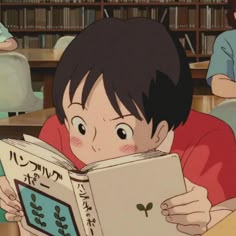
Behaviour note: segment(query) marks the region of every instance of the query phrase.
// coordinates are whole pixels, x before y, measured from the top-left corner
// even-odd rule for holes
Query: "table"
[[[209,61],[205,61],[201,62],[191,63],[189,65],[191,72],[193,80],[194,79],[206,79],[207,71],[208,71]]]
[[[3,119],[0,119],[0,138],[22,138],[22,134],[26,133],[37,137],[45,121],[51,116],[55,114],[55,108],[48,108],[43,110],[12,117]],[[206,113],[208,113],[218,104],[224,101],[224,98],[217,97],[213,95],[193,95],[192,109]]]
[[[236,211],[229,215],[223,220],[218,223],[203,235],[204,236],[235,236],[236,234]]]
[[[17,224],[18,223],[12,222],[10,223],[0,223],[0,235],[3,236],[20,236],[19,234],[19,230]]]
[[[53,106],[52,99],[52,86],[53,80],[57,65],[59,61],[64,50],[60,49],[45,49],[38,48],[34,49],[18,49],[14,51],[17,52],[25,56],[29,63],[31,71],[31,77],[32,81],[43,81],[44,103],[44,108],[52,107]]]
[[[38,136],[39,133],[45,121],[51,116],[55,114],[55,110],[52,106],[52,108],[47,108],[42,110],[24,114],[22,115],[10,117],[8,118],[0,119],[0,139],[5,138],[15,138],[22,139],[22,135],[24,134],[28,134],[34,136]]]

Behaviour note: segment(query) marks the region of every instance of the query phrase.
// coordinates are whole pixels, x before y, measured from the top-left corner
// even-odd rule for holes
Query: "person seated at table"
[[[228,0],[228,6],[229,8],[227,14],[228,24],[234,29],[223,32],[216,39],[214,43],[213,49],[213,53],[211,56],[210,62],[207,74],[207,82],[210,86],[213,94],[221,97],[230,98],[236,98],[236,0]]]
[[[15,50],[18,46],[17,42],[16,41],[13,37],[13,35],[9,33],[8,29],[0,22],[0,51],[11,51]]]
[[[76,37],[66,49],[59,62],[55,77],[53,90],[56,114],[47,120],[42,129],[39,137],[63,153],[79,169],[92,162],[138,152],[143,152],[156,149],[166,152],[177,153],[180,157],[187,190],[184,194],[163,201],[159,209],[170,224],[176,224],[179,231],[192,235],[202,235],[215,221],[214,206],[230,198],[236,197],[236,188],[230,184],[236,177],[236,147],[234,135],[230,127],[220,120],[209,115],[191,110],[193,88],[191,75],[185,52],[177,38],[162,25],[156,21],[144,18],[133,18],[126,21],[113,18],[107,18],[90,25]],[[7,211],[6,215],[7,221],[20,220],[22,212],[14,206],[20,206],[15,199],[15,195],[9,186],[5,176],[0,177],[2,207]],[[218,221],[225,215],[217,212]]]

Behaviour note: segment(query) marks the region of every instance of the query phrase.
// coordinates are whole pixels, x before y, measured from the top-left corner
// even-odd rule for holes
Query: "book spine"
[[[194,49],[189,38],[187,34],[184,34],[188,44],[190,48],[192,53],[195,54],[196,54]]]
[[[103,236],[102,229],[99,220],[97,212],[92,193],[88,177],[84,175],[80,175],[75,173],[70,173],[71,182],[74,189],[74,191],[78,206],[86,235],[87,236]]]

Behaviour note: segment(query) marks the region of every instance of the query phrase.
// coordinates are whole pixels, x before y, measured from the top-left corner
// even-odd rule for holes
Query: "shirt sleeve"
[[[7,28],[1,23],[0,24],[0,43],[3,42],[8,39],[13,37],[14,36],[10,33],[9,32]]]
[[[205,187],[208,191],[208,198],[213,206],[221,202],[231,198],[236,197],[236,188],[234,183],[236,178],[236,147],[235,138],[233,132],[229,126],[225,125],[224,124],[223,128],[218,129],[208,134],[202,138],[189,155],[186,163],[183,168],[184,173],[187,173],[186,177],[192,182],[197,185]]]
[[[206,79],[208,84],[211,86],[212,79],[212,75],[213,76],[217,74],[223,74],[229,77],[233,80],[235,79],[234,76],[233,65],[234,67],[233,52],[232,47],[225,37],[223,33],[216,38],[213,48],[213,53],[211,57],[209,66]]]
[[[1,161],[0,162],[0,176],[4,176],[5,175]]]
[[[40,139],[45,142],[57,149],[58,151],[62,152],[62,146],[60,132],[58,126],[59,121],[57,121],[55,116],[54,116],[50,118],[44,123],[44,124],[41,130],[39,135],[39,139]]]

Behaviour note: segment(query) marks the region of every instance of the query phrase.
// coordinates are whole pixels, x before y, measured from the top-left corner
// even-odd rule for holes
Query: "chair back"
[[[234,134],[236,138],[236,99],[229,99],[219,104],[214,108],[212,110],[210,113],[211,115],[216,117],[222,120],[229,125],[232,129],[234,133]]]
[[[65,49],[75,37],[76,36],[64,36],[59,38],[54,46],[54,49]]]
[[[16,112],[21,111],[23,112],[37,109],[33,107],[36,103],[37,99],[33,93],[30,72],[30,68],[27,59],[23,55],[16,52],[5,52],[0,54],[0,111],[6,112]],[[32,103],[32,108],[30,106]]]

